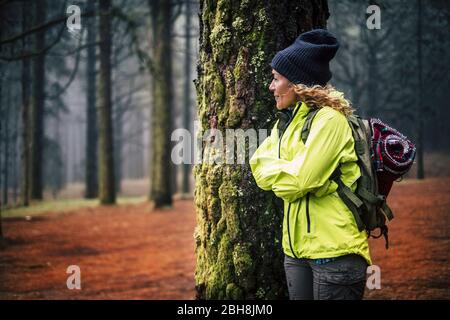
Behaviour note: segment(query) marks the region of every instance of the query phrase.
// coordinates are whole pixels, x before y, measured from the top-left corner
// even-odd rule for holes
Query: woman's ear
[[[287,90],[291,91],[294,90],[295,87],[293,83],[291,82],[289,82],[288,87],[289,89]]]

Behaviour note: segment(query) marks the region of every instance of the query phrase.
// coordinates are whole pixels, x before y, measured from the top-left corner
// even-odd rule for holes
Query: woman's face
[[[269,87],[269,89],[274,95],[276,102],[276,106],[278,110],[281,110],[289,107],[297,102],[296,95],[292,83],[285,77],[277,72],[276,70],[272,69],[273,79]]]

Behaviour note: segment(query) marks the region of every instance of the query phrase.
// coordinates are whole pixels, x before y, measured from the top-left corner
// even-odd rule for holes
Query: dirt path
[[[195,263],[193,231],[195,227],[195,216],[192,201],[183,200],[175,202],[175,207],[170,210],[151,212],[147,204],[85,209],[63,214],[51,213],[27,221],[23,219],[9,219],[4,222],[4,232],[9,242],[8,246],[0,252],[0,299],[192,299],[194,295],[194,271]],[[390,202],[396,214],[396,218],[390,225],[390,249],[385,251],[383,239],[371,241],[373,263],[381,267],[381,290],[366,290],[366,299],[450,299],[450,178],[429,180],[422,182],[411,181],[398,184],[394,187]],[[82,290],[68,290],[66,284],[68,265],[78,265],[81,270],[81,280]]]

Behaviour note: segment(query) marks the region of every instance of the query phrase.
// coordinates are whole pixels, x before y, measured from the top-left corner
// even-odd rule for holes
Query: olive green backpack
[[[371,157],[373,153],[371,139],[371,131],[368,120],[362,119],[356,115],[352,115],[347,117],[355,143],[355,151],[358,158],[357,162],[361,172],[361,176],[357,181],[357,187],[355,193],[340,180],[341,172],[339,167],[331,174],[330,179],[338,185],[337,192],[340,197],[352,213],[359,231],[366,230],[369,237],[377,238],[384,236],[387,250],[389,245],[388,238],[388,228],[386,224],[386,220],[392,220],[394,216],[391,210],[386,203],[386,197],[379,193],[377,175]],[[314,117],[321,108],[312,108],[308,114],[301,132],[301,138],[304,144],[306,143]],[[377,229],[380,230],[378,235],[371,234]]]

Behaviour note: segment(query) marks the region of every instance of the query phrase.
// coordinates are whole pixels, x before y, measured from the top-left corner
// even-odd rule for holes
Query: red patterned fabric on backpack
[[[372,133],[372,147],[374,154],[371,154],[377,175],[379,190],[380,194],[387,196],[391,188],[394,181],[396,180],[408,171],[412,165],[416,154],[416,148],[412,142],[405,136],[396,130],[384,123],[379,119],[371,118],[369,120]]]

